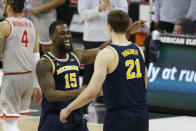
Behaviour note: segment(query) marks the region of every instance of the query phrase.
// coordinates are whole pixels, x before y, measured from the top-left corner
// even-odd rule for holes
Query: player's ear
[[[110,24],[108,24],[108,31],[110,34],[113,30]]]

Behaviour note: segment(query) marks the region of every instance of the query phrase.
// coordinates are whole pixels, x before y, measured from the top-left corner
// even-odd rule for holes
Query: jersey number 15
[[[73,88],[77,87],[76,73],[69,73],[71,74],[66,74],[65,77],[65,85],[66,83],[65,88],[67,89],[72,87]]]

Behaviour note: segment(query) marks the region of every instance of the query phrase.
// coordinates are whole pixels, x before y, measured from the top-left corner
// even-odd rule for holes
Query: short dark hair
[[[125,12],[121,10],[112,10],[114,11],[110,11],[110,13],[108,15],[107,21],[110,26],[111,26],[114,31],[118,33],[122,33],[126,32],[127,29],[129,25],[129,19],[130,21],[129,15]]]
[[[65,22],[61,21],[55,21],[53,22],[52,22],[49,28],[49,35],[53,35],[56,29],[56,26],[64,24],[67,24]]]
[[[21,13],[23,11],[24,7],[25,0],[7,0],[7,4],[8,4],[12,7],[13,11],[13,12],[17,13]]]

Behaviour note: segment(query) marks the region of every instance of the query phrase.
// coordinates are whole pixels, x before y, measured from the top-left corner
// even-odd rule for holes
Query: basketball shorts
[[[28,74],[10,75],[4,75],[2,79],[2,83],[0,95],[0,117],[3,118],[3,117],[8,118],[18,118],[21,113],[23,115],[28,113],[29,111],[29,107],[34,87],[34,80],[33,73],[28,73]]]
[[[60,120],[60,111],[56,112],[42,112],[41,114],[40,121],[38,129],[38,131],[88,131],[86,118],[84,116],[82,113],[72,113],[68,118],[68,122],[66,123],[62,123]]]
[[[115,112],[107,112],[105,118],[104,127],[103,131],[147,131],[149,130],[148,125],[148,118],[146,117],[142,118],[138,117],[129,118],[131,117],[124,117],[126,116],[122,115],[122,112],[118,111],[113,111]]]

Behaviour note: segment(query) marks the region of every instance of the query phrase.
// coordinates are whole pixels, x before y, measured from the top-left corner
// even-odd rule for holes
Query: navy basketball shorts
[[[141,118],[135,117],[125,117],[124,115],[122,116],[120,111],[113,111],[111,112],[107,112],[105,118],[104,127],[103,131],[147,131],[149,130],[149,126],[148,117]]]
[[[66,123],[62,123],[60,120],[59,114],[61,113],[57,112],[59,113],[55,112],[42,112],[40,119],[39,128],[38,126],[38,131],[89,131],[87,127],[87,123],[86,119],[82,113],[72,113],[68,118],[68,122]]]

